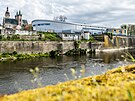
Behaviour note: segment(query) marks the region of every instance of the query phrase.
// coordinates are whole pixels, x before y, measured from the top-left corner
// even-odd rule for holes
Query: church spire
[[[20,9],[19,11],[19,16],[22,16]]]
[[[18,16],[18,12],[16,12],[16,16]]]
[[[7,8],[7,13],[8,11],[8,6]]]
[[[15,18],[16,20],[18,16],[18,12],[16,12]]]
[[[5,17],[8,18],[10,17],[10,12],[9,14],[8,6],[7,9],[5,13]]]

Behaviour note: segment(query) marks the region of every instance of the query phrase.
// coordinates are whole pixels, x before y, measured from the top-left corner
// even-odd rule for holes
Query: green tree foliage
[[[12,35],[11,40],[16,40],[20,39],[19,35]]]
[[[127,25],[126,24],[122,24],[124,25],[121,25],[122,30],[123,29],[127,29]]]
[[[0,34],[0,40],[4,39],[3,38],[2,34],[1,36]]]

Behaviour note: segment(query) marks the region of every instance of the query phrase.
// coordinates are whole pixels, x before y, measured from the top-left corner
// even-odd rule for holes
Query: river
[[[57,84],[58,82],[62,82],[73,79],[74,79],[76,75],[78,78],[82,77],[80,71],[81,69],[82,71],[82,66],[85,67],[85,74],[84,76],[86,77],[103,73],[109,69],[115,68],[119,66],[127,65],[128,64],[132,64],[131,62],[125,61],[125,59],[120,56],[124,53],[122,52],[115,52],[111,53],[98,53],[94,55],[82,56],[77,56],[71,57],[63,56],[55,58],[37,58],[29,60],[18,61],[10,62],[6,62],[0,63],[0,95],[7,94],[12,94],[23,90],[36,88],[40,85],[36,83],[36,79],[34,79],[34,76],[28,71],[32,68],[33,69],[36,67],[38,67],[40,71],[37,73],[38,77],[38,82],[42,84],[42,86],[51,85]],[[72,75],[71,68],[73,68],[76,72],[76,73],[73,77]],[[133,51],[130,52],[133,53]]]

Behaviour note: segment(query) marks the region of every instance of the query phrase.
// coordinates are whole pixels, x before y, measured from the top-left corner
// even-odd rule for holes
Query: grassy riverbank
[[[0,62],[6,61],[10,61],[21,60],[33,58],[42,57],[48,57],[49,55],[49,53],[39,53],[35,54],[37,53],[33,54],[19,54],[16,52],[12,52],[14,53],[6,53],[0,54]]]
[[[0,101],[110,101],[131,101],[135,100],[135,64],[132,65],[119,67],[120,68],[116,68],[109,71],[104,74],[90,77],[85,78],[77,80],[70,81],[63,83],[58,84],[53,86],[49,86],[42,88],[31,90],[19,92],[19,93],[11,95],[7,95],[0,97]]]

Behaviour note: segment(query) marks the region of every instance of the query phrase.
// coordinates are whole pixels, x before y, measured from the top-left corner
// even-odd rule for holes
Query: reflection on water
[[[40,67],[40,71],[39,76],[43,85],[43,86],[48,85],[56,84],[59,82],[63,82],[67,80],[64,74],[66,74],[67,75],[69,79],[74,79],[71,74],[70,68],[74,68],[77,72],[77,76],[81,75],[80,71],[81,69],[82,63],[85,67],[86,71],[85,76],[88,76],[100,74],[104,73],[106,70],[111,69],[117,67],[121,65],[132,64],[129,62],[127,62],[120,56],[124,53],[122,52],[119,52],[115,53],[101,53],[94,55],[94,54],[87,56],[82,56],[66,57],[66,56],[54,58],[38,58],[30,60],[18,61],[14,62],[10,62],[0,63],[0,94],[8,94],[17,92],[21,90],[28,89],[30,89],[38,87],[37,84],[31,83],[31,80],[33,80],[33,76],[29,71],[30,68]]]

